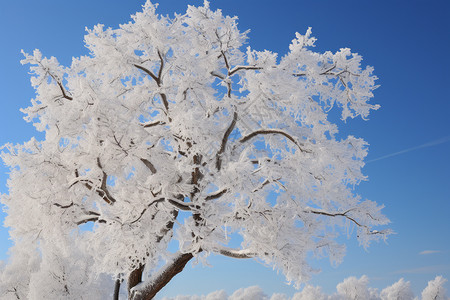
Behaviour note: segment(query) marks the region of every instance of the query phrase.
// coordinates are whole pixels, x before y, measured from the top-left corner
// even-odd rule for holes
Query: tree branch
[[[111,205],[116,201],[110,194],[106,187],[107,175],[103,170],[101,166],[99,158],[97,158],[97,163],[98,167],[102,170],[101,188],[95,188],[96,193],[107,203]],[[85,184],[83,185],[90,190],[94,190],[94,186],[93,182],[87,179],[78,179],[80,180],[75,180],[69,187],[69,188],[76,184],[81,182]],[[77,169],[75,169],[75,177],[78,178],[80,177]]]
[[[233,75],[237,72],[241,70],[261,70],[262,68],[263,67],[249,66],[235,66],[234,68],[229,71],[228,75],[231,76]]]
[[[374,235],[388,235],[392,233],[392,231],[388,229],[389,230],[383,230],[379,231],[377,230],[373,230],[368,226],[360,223],[353,218],[349,216],[348,217],[348,213],[355,209],[350,209],[342,213],[328,213],[328,212],[313,210],[308,210],[303,212],[308,213],[310,213],[327,216],[334,217],[340,216],[344,217],[352,222],[359,227],[363,228],[366,230],[367,234]],[[372,218],[373,218],[369,213],[368,215]]]
[[[76,184],[79,183],[84,183],[85,186],[90,190],[91,190],[93,185],[94,185],[91,180],[87,179],[80,179],[72,182],[69,186],[69,188],[70,188]],[[79,171],[75,170],[76,178],[78,178],[79,177],[78,172]]]
[[[321,75],[338,75],[340,74],[332,73],[328,73],[337,67],[335,66],[337,65],[333,65],[333,66],[326,70],[318,74]],[[306,73],[295,73],[291,75],[294,75],[292,76],[299,77],[305,76],[308,74]]]
[[[350,218],[347,214],[354,209],[350,209],[342,213],[330,213],[322,211],[312,210],[308,210],[303,212],[327,216],[334,217],[338,216],[342,216],[353,222],[355,224],[360,227],[366,227],[367,229],[367,226],[361,224],[351,217]]]
[[[81,220],[76,222],[76,225],[80,225],[85,224],[89,222],[108,223],[105,221],[107,220],[99,219],[99,217],[92,217],[90,218]]]
[[[228,189],[224,189],[220,191],[206,196],[205,199],[207,201],[217,199],[221,197],[223,195],[228,191]]]
[[[145,128],[148,128],[159,125],[163,125],[167,124],[163,121],[156,121],[154,122],[139,124]]]
[[[199,188],[199,184],[201,180],[204,176],[200,170],[200,166],[202,162],[203,156],[200,154],[195,154],[193,157],[193,164],[195,167],[193,171],[191,173],[191,182],[190,182],[193,186],[193,188],[190,194],[190,198],[192,202],[196,201],[194,199],[196,195],[200,190]],[[189,148],[193,145],[189,142],[188,144]]]
[[[348,85],[344,80],[342,76],[345,72],[353,76],[358,77],[361,75],[357,74],[351,72],[347,70],[347,68],[338,70],[335,72],[330,72],[333,70],[337,68],[336,62],[334,65],[326,70],[318,74],[321,75],[328,75],[336,77],[342,85],[347,93],[347,95],[348,101],[352,102],[350,93],[351,89]],[[306,76],[308,74],[306,73],[294,73],[293,76],[298,77]]]
[[[141,283],[142,277],[143,272],[145,265],[141,265],[140,267],[133,270],[128,277],[128,284],[127,284],[129,299],[133,299],[133,291],[132,291],[135,286]],[[143,300],[146,300],[144,297]]]
[[[226,82],[227,86],[227,96],[230,97],[231,97],[231,88],[232,90],[231,81],[229,78],[227,78],[222,79]],[[230,65],[224,51],[222,49],[221,54],[221,55],[224,59],[225,64],[227,71],[228,75],[230,72]],[[217,36],[217,31],[216,34]]]
[[[107,175],[103,170],[102,166],[100,162],[100,158],[97,158],[97,163],[98,167],[102,170],[102,176],[101,187],[99,191],[98,192],[100,196],[109,204],[112,204],[117,201],[112,196],[108,190],[107,187]],[[100,194],[104,193],[101,196]]]
[[[279,134],[284,136],[292,142],[298,147],[301,152],[310,153],[312,151],[305,149],[302,148],[304,145],[299,144],[291,135],[281,130],[273,129],[262,129],[253,132],[242,138],[238,141],[241,143],[247,142],[249,140],[259,135],[275,134]]]
[[[214,76],[215,77],[216,77],[222,80],[225,80],[226,78],[223,74],[215,72],[216,71],[212,71],[210,74]]]
[[[142,66],[135,64],[133,64],[135,67],[141,70],[147,74],[156,82],[158,87],[161,87],[162,83],[162,72],[164,65],[164,60],[159,50],[157,51],[160,61],[160,68],[158,72],[158,77],[152,72],[146,68]],[[159,93],[162,99],[163,104],[166,110],[166,113],[168,113],[169,105],[166,94],[164,93]],[[170,117],[169,116],[169,121],[171,121]]]
[[[162,72],[164,65],[164,60],[159,50],[157,52],[160,59],[160,68],[158,73],[158,77],[159,83],[161,83],[162,77]]]
[[[120,277],[122,276],[118,275],[116,280],[115,283],[113,295],[113,300],[119,300],[120,284],[121,286],[122,279]]]
[[[152,174],[156,174],[157,171],[153,164],[149,161],[146,159],[142,158],[140,159],[149,170],[150,168],[150,170]]]
[[[167,199],[168,202],[177,208],[186,211],[191,211],[194,209],[199,209],[200,207],[191,202],[185,202],[179,201],[172,199]]]
[[[331,71],[335,69],[336,68],[336,64],[333,65],[333,66],[326,70],[321,73],[318,74],[323,75],[329,75],[329,73]],[[334,74],[330,74],[331,75],[336,75]]]
[[[63,87],[61,82],[57,81],[57,83],[63,95],[63,98],[67,99],[71,101],[74,99],[72,97],[67,95],[64,88]]]
[[[221,169],[222,159],[221,161],[221,156],[225,150],[227,142],[228,142],[229,136],[234,129],[235,126],[237,121],[238,116],[236,110],[233,115],[233,118],[231,123],[227,129],[222,139],[221,146],[217,154],[216,155],[216,166],[217,170],[220,170]]]
[[[88,211],[86,210],[78,204],[71,202],[73,203],[71,203],[67,205],[62,205],[58,203],[53,203],[53,205],[63,209],[65,209],[69,208],[73,206],[80,207],[80,210],[85,214],[87,214],[83,217],[88,217],[88,218],[75,222],[76,225],[86,224],[85,223],[98,221],[100,223],[106,223],[106,221],[101,219],[100,218],[100,214],[96,212],[92,211]]]
[[[170,213],[172,219],[165,224],[165,229],[164,227],[161,231],[161,234],[157,236],[157,243],[161,242],[165,235],[173,229],[174,223],[178,215],[178,210],[172,210]]]
[[[253,192],[253,193],[257,191],[262,189],[265,186],[273,182],[275,182],[282,186],[286,191],[286,188],[278,181],[282,178],[281,177],[277,179],[272,179],[266,178],[258,187],[251,191]]]
[[[159,83],[158,77],[155,76],[151,71],[144,67],[136,64],[133,64],[135,67],[141,70],[147,74],[157,83],[158,87],[160,86],[160,81]]]
[[[157,292],[170,281],[172,277],[182,270],[184,267],[176,273],[170,278],[167,279],[167,282],[156,291],[154,292],[153,296],[149,297],[145,296],[144,298],[133,298],[136,297],[132,295],[132,291],[137,285],[141,284],[142,280],[142,273],[146,264],[142,264],[136,269],[131,272],[128,279],[128,283],[129,299],[140,299],[144,300],[148,299],[152,299]],[[156,242],[159,243],[161,242],[165,235],[173,229],[174,223],[178,215],[178,210],[171,210],[172,219],[166,223],[160,232],[161,232],[157,237]],[[150,203],[148,207],[155,203],[160,202],[160,200],[164,201],[166,199],[162,198],[157,200]],[[145,208],[140,217],[137,220],[133,221],[133,223],[140,219],[146,210]],[[155,217],[156,212],[153,217]]]
[[[75,205],[73,202],[67,205],[62,205],[58,203],[54,203],[52,204],[60,208],[65,209],[69,208]]]
[[[146,208],[144,208],[142,212],[140,214],[138,218],[131,222],[130,221],[130,225],[135,223],[139,221],[142,217],[149,207],[150,207],[154,204],[158,203],[159,202],[164,202],[165,200],[165,198],[160,198],[155,200],[154,200],[149,204],[148,204]]]
[[[71,101],[74,99],[71,96],[67,95],[67,94],[62,84],[56,77],[53,73],[51,73],[49,69],[46,67],[44,67],[40,61],[36,62],[46,71],[53,80],[55,80],[55,81],[59,87],[63,95],[63,99],[64,98]]]
[[[224,51],[222,49],[221,54],[221,55],[224,59],[225,65],[227,69],[228,73],[230,70],[230,66],[228,62],[228,59],[227,59]]]
[[[244,259],[253,258],[257,256],[257,254],[253,252],[246,250],[233,249],[224,247],[222,247],[214,249],[215,252],[228,257],[240,259]]]
[[[144,300],[153,299],[158,292],[175,276],[183,270],[186,265],[193,257],[193,253],[179,253],[172,261],[163,266],[161,270],[157,273],[153,279],[148,282],[143,282],[137,285],[130,290],[130,299],[135,300]]]

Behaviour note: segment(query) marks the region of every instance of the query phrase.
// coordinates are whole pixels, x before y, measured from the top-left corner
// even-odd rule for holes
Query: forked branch
[[[158,87],[161,87],[162,83],[162,73],[164,66],[164,60],[159,50],[158,51],[158,56],[160,60],[160,67],[158,72],[158,76],[156,76],[153,72],[146,68],[142,66],[135,64],[133,64],[134,66],[150,76],[156,83]],[[164,106],[167,114],[169,108],[169,104],[165,93],[159,93],[161,97]],[[170,117],[169,120],[170,122]]]
[[[104,200],[109,204],[111,204],[117,201],[112,196],[109,191],[107,187],[107,175],[104,171],[100,162],[100,160],[101,159],[97,158],[97,163],[98,167],[102,170],[102,177],[101,186],[100,190],[98,190],[99,195],[103,198],[108,200]]]
[[[71,96],[67,95],[67,94],[63,86],[62,87],[62,83],[58,81],[55,78],[55,80],[57,83],[63,95],[63,99],[64,98],[71,101],[74,99]]]
[[[130,225],[131,225],[139,221],[145,213],[151,206],[160,202],[164,202],[165,200],[165,198],[158,198],[160,199],[156,199],[149,203],[146,208],[143,209],[138,218],[137,218],[131,222],[130,221]]]
[[[107,203],[112,205],[112,204],[117,201],[111,196],[109,192],[106,188],[106,183],[107,177],[106,173],[102,171],[103,175],[102,176],[102,180],[101,187],[99,188],[94,188],[94,184],[91,180],[87,179],[84,179],[80,178],[78,170],[76,168],[75,173],[75,177],[80,179],[75,180],[69,187],[69,188],[76,184],[77,183],[83,183],[83,184],[87,189],[91,190],[95,189],[96,194],[99,196]],[[106,191],[103,189],[105,187]]]
[[[37,63],[38,64],[39,64],[54,81],[55,79],[55,81],[60,89],[62,93],[63,97],[64,98],[71,101],[74,99],[70,96],[69,96],[62,84],[60,80],[58,80],[57,76],[56,76],[51,72],[50,71],[46,66],[45,68],[39,60]]]
[[[136,64],[133,64],[134,66],[147,74],[156,82],[159,87],[160,85],[160,81],[159,83],[158,77],[155,76],[151,71],[144,67]]]

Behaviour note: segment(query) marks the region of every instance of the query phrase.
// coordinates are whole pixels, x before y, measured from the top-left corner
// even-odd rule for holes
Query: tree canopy
[[[45,58],[38,49],[31,54],[24,53],[23,64],[29,64],[36,95],[28,108],[23,109],[27,120],[46,136],[43,140],[32,139],[20,145],[5,144],[1,157],[10,169],[9,192],[0,199],[7,207],[6,224],[14,241],[10,263],[4,267],[0,292],[14,299],[60,298],[87,299],[103,298],[114,292],[112,277],[116,278],[116,297],[123,279],[127,282],[130,299],[150,299],[194,257],[206,258],[210,253],[238,258],[255,258],[280,270],[289,281],[297,285],[307,280],[313,271],[307,261],[308,255],[327,256],[334,262],[340,263],[346,248],[335,240],[341,233],[355,227],[357,238],[365,248],[374,240],[385,239],[391,230],[376,228],[389,222],[375,202],[361,198],[353,189],[365,178],[361,171],[367,151],[367,142],[355,137],[338,138],[338,125],[329,120],[328,111],[340,109],[342,121],[357,117],[365,118],[379,106],[369,103],[376,85],[372,67],[361,67],[362,57],[346,48],[335,52],[318,53],[313,51],[315,40],[309,28],[304,35],[297,33],[284,57],[266,50],[260,51],[247,47],[247,33],[238,30],[236,17],[224,16],[220,10],[212,11],[206,1],[202,7],[188,6],[186,13],[170,17],[157,14],[155,5],[148,1],[130,22],[113,29],[98,25],[88,31],[84,41],[90,55],[74,58],[70,66],[62,66],[55,57]]]

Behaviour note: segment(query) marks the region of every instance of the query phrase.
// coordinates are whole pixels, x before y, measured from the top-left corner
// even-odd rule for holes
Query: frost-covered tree
[[[405,282],[403,278],[401,278],[401,279],[392,285],[382,290],[380,294],[382,300],[410,300],[414,299],[414,295],[411,289],[411,286],[409,281]]]
[[[358,279],[355,277],[351,277],[347,278],[342,282],[338,284],[336,288],[339,296],[346,300],[361,300],[370,299],[370,293],[368,287],[369,278],[364,274],[362,277]]]
[[[218,290],[220,291],[215,291],[205,296],[196,296],[198,295],[191,296],[187,296],[181,295],[171,298],[164,297],[163,300],[229,300],[229,298],[224,290]]]
[[[313,270],[306,262],[307,255],[328,256],[334,262],[341,261],[345,248],[334,240],[340,232],[356,227],[357,238],[365,248],[372,241],[386,238],[390,230],[374,229],[389,222],[375,202],[362,199],[353,188],[366,177],[361,172],[367,152],[367,143],[356,137],[337,138],[338,126],[328,119],[330,109],[341,109],[342,120],[358,117],[366,118],[378,106],[368,103],[376,86],[372,67],[361,67],[361,56],[345,48],[335,52],[318,53],[313,51],[315,41],[309,28],[304,36],[297,33],[285,56],[244,47],[248,34],[237,29],[237,18],[222,15],[220,10],[212,11],[206,1],[202,7],[189,6],[186,13],[169,17],[156,14],[156,5],[147,2],[130,22],[114,29],[98,25],[87,32],[85,43],[90,55],[74,58],[70,66],[61,66],[55,57],[46,58],[37,49],[31,54],[24,53],[23,64],[29,64],[36,96],[24,111],[27,120],[46,136],[40,141],[33,139],[21,145],[8,144],[3,147],[2,158],[11,171],[8,183],[9,192],[0,199],[9,213],[5,222],[15,243],[10,263],[4,268],[1,296],[54,298],[93,299],[105,273],[115,278],[115,288],[100,284],[108,293],[118,297],[122,281],[127,284],[130,299],[150,299],[193,259],[215,254],[241,259],[256,258],[281,270],[289,281],[298,284],[307,280]],[[22,274],[20,278],[4,276],[11,273]]]
[[[229,300],[239,300],[254,299],[269,300],[269,298],[259,286],[249,286],[251,287],[243,288],[239,289],[232,294],[228,299]]]
[[[309,285],[308,285],[303,288],[301,292],[294,294],[292,300],[308,300],[312,299],[321,300],[326,300],[328,297],[323,293],[321,288],[320,287],[316,287]]]
[[[0,271],[0,298],[5,300],[20,299],[27,299],[28,284],[32,273],[37,272],[39,268],[39,259],[37,251],[31,251],[26,246],[26,242],[22,243],[16,241],[16,244],[10,248],[10,264],[1,266]]]
[[[405,282],[403,278],[382,290],[380,296],[377,289],[368,287],[368,277],[364,275],[359,279],[352,277],[347,278],[342,282],[337,285],[337,293],[330,295],[324,294],[321,288],[317,286],[306,285],[301,292],[295,293],[291,298],[284,294],[275,293],[270,296],[270,300],[341,300],[358,299],[371,300],[410,299],[419,300],[419,297],[414,297],[410,285],[409,281]],[[189,296],[177,296],[173,298],[165,298],[162,300],[225,300],[248,299],[269,299],[258,285],[246,288],[242,288],[236,291],[232,296],[228,297],[223,290],[213,292],[205,296],[199,296],[195,295]],[[446,292],[443,286],[447,281],[444,277],[438,276],[434,280],[429,281],[428,285],[423,291],[421,300],[442,299],[447,300]]]
[[[289,298],[285,295],[280,293],[277,293],[273,294],[270,298],[270,300],[289,300]]]
[[[429,281],[427,286],[422,292],[422,300],[446,300],[450,299],[447,295],[446,293],[446,289],[444,287],[445,282],[447,282],[447,280],[441,276],[436,276],[434,280]]]

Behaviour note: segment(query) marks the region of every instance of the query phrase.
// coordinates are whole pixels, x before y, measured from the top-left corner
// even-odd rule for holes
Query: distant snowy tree
[[[223,290],[218,290],[220,291],[215,291],[205,296],[199,296],[195,295],[191,296],[186,296],[180,295],[172,298],[164,297],[163,300],[228,300],[228,298],[227,293]]]
[[[165,297],[163,300],[205,300],[205,297],[203,296],[199,296],[195,295],[191,296],[182,295],[178,295],[178,296],[170,298]],[[220,300],[218,299],[213,299],[216,300]],[[226,299],[227,298],[223,299],[226,300]]]
[[[306,285],[301,292],[294,294],[292,300],[308,300],[312,299],[321,300],[325,300],[328,298],[322,291],[320,287],[315,287],[310,285]]]
[[[40,259],[38,251],[30,251],[26,241],[16,241],[16,244],[10,248],[11,255],[10,258],[11,262],[7,265],[2,265],[0,276],[0,299],[10,300],[15,299],[27,299],[27,293],[31,275],[39,270]]]
[[[355,299],[374,300],[409,299],[419,300],[419,298],[413,296],[409,282],[405,282],[403,278],[392,285],[382,290],[380,296],[376,288],[368,287],[368,276],[363,276],[359,279],[353,277],[349,277],[337,285],[337,293],[330,295],[324,294],[321,288],[308,285],[303,288],[301,292],[294,294],[292,298],[283,294],[275,293],[269,298],[258,285],[247,288],[242,288],[234,292],[231,297],[227,297],[227,294],[223,290],[210,293],[206,296],[199,296],[195,295],[189,296],[177,296],[173,298],[163,298],[163,300],[238,300],[243,299],[268,300],[341,300]],[[445,294],[443,286],[447,280],[438,275],[434,280],[429,282],[428,286],[422,295],[422,300],[439,299],[449,299]]]
[[[363,275],[360,279],[353,277],[346,278],[343,282],[339,283],[336,288],[338,293],[343,299],[348,300],[365,300],[370,299],[370,295],[368,285],[369,280],[367,276]]]
[[[186,13],[172,18],[156,14],[156,6],[148,1],[130,22],[114,29],[98,25],[88,31],[84,41],[91,54],[73,59],[71,66],[62,66],[54,57],[46,58],[38,50],[26,55],[22,63],[31,65],[31,81],[37,96],[23,112],[37,130],[45,133],[44,141],[33,139],[21,145],[4,145],[1,157],[11,171],[8,183],[9,192],[0,199],[7,208],[6,224],[15,243],[10,262],[3,270],[0,296],[53,298],[94,299],[99,287],[117,299],[125,281],[129,299],[152,299],[192,258],[213,253],[241,259],[256,258],[281,270],[289,281],[298,284],[308,279],[313,269],[305,262],[308,255],[329,256],[333,262],[341,262],[345,248],[334,240],[341,231],[354,226],[359,242],[366,248],[372,240],[385,239],[390,230],[374,229],[389,222],[380,212],[382,207],[355,194],[354,187],[367,178],[361,173],[368,144],[356,137],[337,138],[338,127],[327,118],[331,108],[340,107],[342,118],[368,117],[370,111],[379,107],[368,103],[376,86],[372,67],[361,67],[362,57],[345,48],[335,52],[316,53],[312,51],[316,40],[308,29],[305,35],[297,34],[283,58],[270,51],[242,50],[248,34],[237,29],[237,18],[223,16],[220,10],[212,11],[206,1],[202,7],[189,6]],[[237,235],[243,242],[235,249]]]
[[[380,294],[382,300],[410,300],[414,299],[414,295],[411,289],[411,286],[409,281],[405,282],[403,278],[401,278],[401,279],[392,285],[382,290]]]
[[[243,300],[252,299],[269,300],[268,296],[266,295],[260,287],[256,286],[250,286],[252,287],[243,288],[239,289],[232,294],[228,299],[231,300]]]
[[[285,295],[280,293],[277,293],[273,294],[270,298],[270,300],[289,300],[289,298]]]
[[[381,300],[380,295],[380,294],[377,288],[373,288],[369,287],[368,292],[369,290],[369,300]]]
[[[447,280],[441,276],[437,276],[434,280],[429,281],[427,286],[422,292],[422,300],[448,300],[449,298],[446,293],[446,288],[445,290],[444,285]]]
[[[205,300],[226,300],[228,299],[227,294],[224,290],[219,290],[221,291],[216,291],[209,294],[203,299]]]

